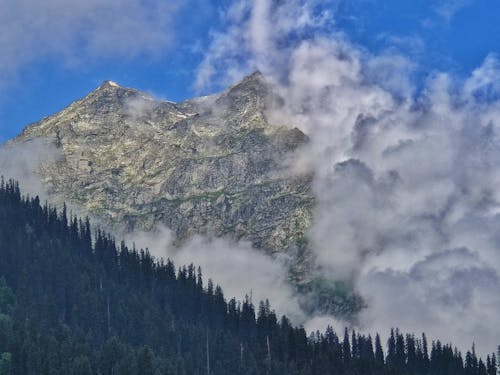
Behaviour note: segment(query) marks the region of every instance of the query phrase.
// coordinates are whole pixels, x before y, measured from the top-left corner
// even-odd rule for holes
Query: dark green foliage
[[[429,357],[425,336],[420,340],[411,335],[404,336],[397,330],[392,330],[385,357],[379,335],[373,339],[345,329],[343,341],[330,327],[322,334],[318,332],[308,338],[303,327],[294,327],[286,317],[277,318],[268,301],[259,303],[257,310],[248,296],[242,303],[233,299],[226,301],[222,289],[210,280],[204,285],[201,270],[192,265],[180,267],[177,271],[172,261],[156,261],[147,251],[128,248],[124,243],[117,245],[113,237],[99,230],[92,235],[89,221],[67,216],[65,207],[60,213],[47,205],[41,206],[38,198],[22,198],[16,182],[0,182],[0,375],[63,374],[87,375],[210,374],[320,374],[361,375],[378,374],[439,375],[456,374],[495,375],[497,363],[495,355],[487,357],[486,364],[476,356],[474,348],[466,354],[465,364],[460,353],[448,346],[435,341]]]

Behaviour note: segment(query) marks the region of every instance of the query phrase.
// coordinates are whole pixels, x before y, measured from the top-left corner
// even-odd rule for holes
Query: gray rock
[[[195,234],[206,234],[250,241],[255,247],[270,253],[291,251],[301,244],[311,223],[314,200],[311,189],[311,175],[291,175],[283,173],[283,163],[288,156],[309,139],[298,129],[269,124],[265,115],[267,105],[279,99],[258,72],[220,94],[177,103],[156,100],[145,93],[107,81],[84,98],[75,102],[62,111],[27,127],[13,142],[19,142],[41,137],[51,138],[63,154],[60,160],[43,166],[40,172],[51,195],[61,197],[115,228],[150,230],[158,224],[164,224],[174,232],[178,244]]]

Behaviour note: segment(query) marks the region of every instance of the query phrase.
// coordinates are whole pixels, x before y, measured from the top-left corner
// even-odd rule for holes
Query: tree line
[[[396,329],[392,330],[386,343],[382,343],[378,334],[373,337],[346,330],[340,334],[331,329],[308,335],[303,327],[294,326],[286,316],[278,317],[267,300],[255,305],[249,296],[242,301],[226,298],[221,287],[203,278],[202,270],[192,264],[176,268],[171,260],[155,260],[147,250],[127,246],[100,229],[93,230],[88,219],[81,219],[68,213],[65,206],[60,211],[35,197],[22,196],[17,181],[0,182],[0,375],[61,374],[90,375],[147,374],[327,374],[490,375],[497,374],[497,358],[493,353],[484,360],[477,356],[474,347],[464,355],[451,345],[435,341],[428,343],[425,335],[404,334]]]

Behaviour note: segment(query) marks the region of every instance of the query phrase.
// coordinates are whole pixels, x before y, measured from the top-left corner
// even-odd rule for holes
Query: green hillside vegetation
[[[35,198],[23,197],[16,182],[2,180],[0,186],[0,369],[1,375],[62,374],[94,375],[137,374],[346,374],[387,374],[492,375],[497,373],[495,355],[488,356],[485,362],[476,355],[473,349],[464,356],[450,345],[434,342],[428,344],[425,336],[404,335],[397,330],[392,331],[385,350],[378,335],[374,338],[346,331],[340,336],[331,329],[308,336],[303,327],[294,327],[286,317],[278,317],[266,301],[255,306],[248,297],[244,301],[226,300],[221,288],[203,279],[201,270],[193,265],[177,267],[169,260],[155,260],[146,250],[130,248],[125,243],[117,244],[112,236],[98,229],[92,232],[89,221],[69,216],[65,208],[60,212]]]

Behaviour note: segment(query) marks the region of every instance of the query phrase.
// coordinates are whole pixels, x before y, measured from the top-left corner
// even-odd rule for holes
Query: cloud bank
[[[360,328],[369,331],[386,331],[393,326],[418,333],[422,331],[446,341],[450,340],[464,349],[474,341],[481,352],[495,350],[500,334],[500,299],[494,294],[500,287],[500,238],[497,234],[500,209],[500,62],[493,54],[465,80],[440,71],[429,76],[423,90],[417,91],[411,79],[414,66],[406,57],[387,51],[377,57],[350,43],[344,35],[333,31],[334,17],[315,1],[299,0],[287,2],[249,1],[242,0],[235,3],[224,15],[226,27],[212,34],[212,43],[199,69],[196,83],[199,89],[217,82],[227,82],[257,68],[275,84],[285,100],[282,107],[272,109],[269,117],[274,122],[299,127],[311,137],[311,145],[291,163],[296,169],[313,168],[315,174],[314,189],[319,202],[313,226],[309,234],[320,272],[332,280],[349,279],[369,304],[360,316]]]

